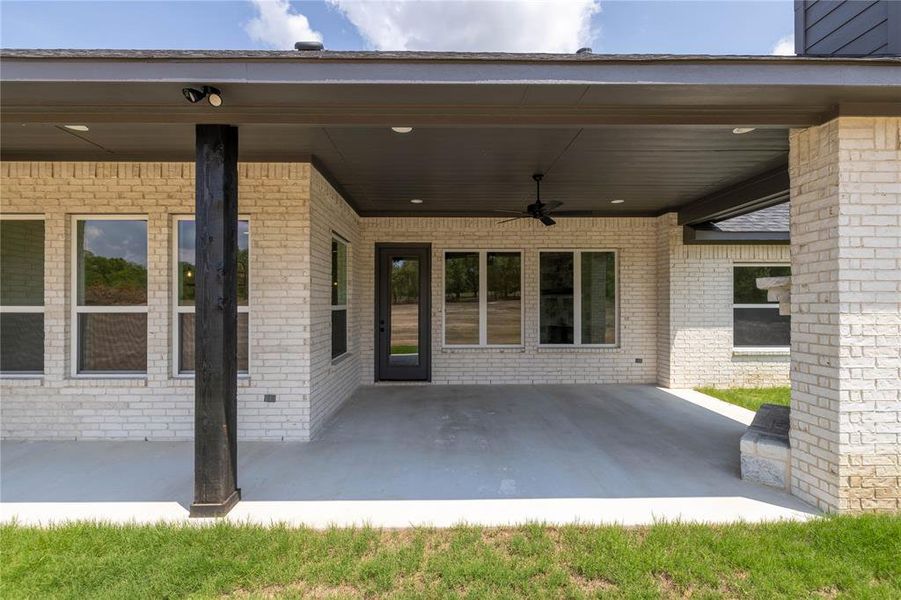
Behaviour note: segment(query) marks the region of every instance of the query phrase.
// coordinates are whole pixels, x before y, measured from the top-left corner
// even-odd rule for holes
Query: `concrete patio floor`
[[[555,385],[537,386],[381,386],[361,387],[312,443],[244,442],[239,444],[239,483],[244,498],[228,519],[266,523],[278,521],[315,526],[363,524],[392,527],[419,525],[448,526],[462,521],[495,526],[529,521],[640,524],[666,519],[719,522],[809,518],[815,510],[782,491],[743,482],[739,477],[738,441],[753,413],[693,392],[664,390],[646,386]],[[81,518],[126,521],[186,520],[192,492],[193,450],[192,442],[4,442],[0,456],[0,518],[30,524]]]

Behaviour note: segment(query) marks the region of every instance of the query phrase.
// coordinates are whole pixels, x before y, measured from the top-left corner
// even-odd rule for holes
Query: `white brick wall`
[[[792,373],[792,493],[826,510],[857,511],[897,511],[901,506],[901,284],[901,118],[853,118],[843,117],[818,127],[793,131],[790,137],[790,171],[792,179]]]
[[[194,199],[193,165],[180,163],[45,163],[9,162],[0,164],[2,213],[43,213],[46,219],[45,294],[45,375],[42,379],[0,380],[2,435],[9,438],[116,439],[190,439],[193,435],[193,380],[172,377],[172,215],[192,214]],[[240,164],[240,212],[251,217],[251,305],[250,378],[239,381],[239,437],[246,439],[306,439],[309,435],[310,342],[309,285],[309,211],[310,169],[308,164]],[[144,379],[69,378],[69,228],[72,214],[136,214],[148,216],[148,373]],[[277,394],[277,403],[263,403],[265,393]]]
[[[435,383],[538,383],[569,382],[755,385],[777,381],[784,373],[784,360],[740,361],[731,356],[731,266],[734,261],[786,261],[784,247],[684,247],[672,218],[566,218],[550,229],[528,220],[501,225],[491,218],[359,218],[324,179],[307,164],[240,164],[239,210],[251,220],[250,377],[239,381],[239,436],[243,439],[310,439],[360,383],[373,382],[373,336],[374,246],[376,242],[428,242],[432,244],[432,378]],[[124,439],[190,439],[193,433],[193,380],[172,377],[172,253],[173,217],[193,212],[193,165],[178,163],[2,163],[2,211],[46,215],[46,309],[45,376],[41,379],[0,380],[2,435],[9,438]],[[68,377],[70,214],[146,214],[149,240],[148,377],[120,380]],[[522,349],[443,349],[443,251],[449,249],[514,249],[523,251],[525,337]],[[615,348],[538,348],[538,253],[540,249],[602,249],[618,251],[619,345]],[[330,241],[333,230],[349,241],[348,356],[331,361],[330,308]],[[276,394],[276,403],[263,403],[263,394]]]
[[[312,344],[311,363],[312,379],[310,425],[311,435],[315,436],[322,426],[356,388],[360,380],[360,331],[357,323],[359,294],[354,276],[357,255],[360,242],[360,218],[317,170],[313,170],[311,193],[311,235],[310,244],[312,287],[312,298],[310,307]],[[348,320],[347,327],[348,353],[332,361],[331,353],[331,242],[333,232],[348,241]]]
[[[432,382],[439,383],[560,383],[566,382],[651,383],[656,382],[656,221],[649,218],[600,219],[594,218],[560,219],[555,227],[547,228],[529,219],[500,225],[495,218],[363,218],[361,247],[357,253],[355,275],[360,293],[357,319],[361,326],[361,369],[363,382],[372,383],[374,376],[373,339],[366,333],[374,330],[373,292],[374,288],[374,244],[378,242],[430,242],[432,246]],[[443,251],[462,249],[501,249],[522,250],[523,254],[525,338],[523,349],[462,349],[442,348],[443,274]],[[538,249],[594,249],[617,250],[619,254],[620,344],[619,348],[554,349],[538,348]]]
[[[742,264],[786,264],[790,262],[788,245],[684,245],[682,239],[682,227],[677,226],[675,213],[659,217],[658,291],[660,306],[658,327],[659,343],[659,366],[658,379],[661,385],[677,388],[702,386],[725,387],[760,387],[789,385],[789,355],[733,353],[733,267]]]

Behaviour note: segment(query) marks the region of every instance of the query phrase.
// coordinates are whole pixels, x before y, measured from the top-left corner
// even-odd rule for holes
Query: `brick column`
[[[790,138],[792,302],[791,380],[792,384],[792,493],[827,511],[894,511],[901,507],[901,255],[901,118],[841,118],[817,127],[792,131]]]

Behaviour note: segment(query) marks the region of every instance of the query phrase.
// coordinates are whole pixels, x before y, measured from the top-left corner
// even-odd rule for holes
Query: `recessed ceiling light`
[[[398,126],[394,127],[391,127],[391,130],[396,133],[402,134],[406,134],[412,132],[413,128],[414,127],[406,126]]]
[[[616,199],[611,201],[611,204],[621,204],[625,202],[625,200],[620,199]]]
[[[410,203],[415,204],[422,204],[424,200],[420,199],[412,199],[411,198]]]
[[[82,132],[86,132],[89,131],[89,127],[85,125],[64,125],[65,128],[70,130]]]
[[[738,135],[749,133],[754,131],[757,128],[751,127],[737,127],[732,130],[732,133]]]

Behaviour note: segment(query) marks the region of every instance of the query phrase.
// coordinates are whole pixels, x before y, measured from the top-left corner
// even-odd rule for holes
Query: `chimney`
[[[821,0],[814,2],[807,0],[795,0],[795,53],[800,56],[835,56],[852,57],[875,56],[901,56],[901,1],[895,0]]]

